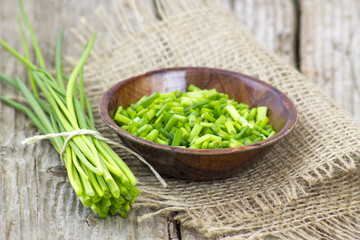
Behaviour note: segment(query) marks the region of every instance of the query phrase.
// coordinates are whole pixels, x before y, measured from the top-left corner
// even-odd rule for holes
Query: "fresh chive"
[[[33,29],[30,23],[26,13],[25,11],[21,0],[18,1],[22,16],[28,31],[29,31],[32,42],[39,64],[41,68],[46,69],[45,63],[36,37]]]
[[[179,146],[181,139],[182,135],[182,131],[180,129],[176,129],[173,140],[171,145],[174,146]]]
[[[25,58],[29,61],[31,60],[30,55],[29,46],[28,46],[24,31],[22,25],[21,21],[18,17],[18,24],[22,41],[23,45],[24,52],[25,56]],[[32,71],[28,69],[28,75],[33,92],[35,96],[39,96],[38,90],[37,89],[36,84],[33,78],[33,76],[31,72]]]
[[[236,135],[235,139],[240,139],[245,133],[249,128],[249,126],[247,126],[243,127],[243,129]]]
[[[257,106],[256,122],[258,123],[264,120],[266,116],[267,112],[267,107],[263,106],[259,106],[258,108]]]
[[[225,122],[225,126],[226,128],[228,133],[231,134],[235,134],[236,132],[236,130],[235,130],[233,121],[227,121]]]
[[[32,91],[30,91],[22,80],[16,76],[14,81],[0,72],[0,79],[9,84],[22,93],[28,102],[28,107],[0,95],[0,99],[14,108],[25,113],[38,129],[44,134],[64,132],[70,132],[81,128],[95,130],[94,120],[90,103],[84,91],[83,70],[85,62],[89,55],[95,40],[96,34],[92,36],[69,78],[62,72],[61,49],[61,42],[64,30],[60,30],[56,38],[55,61],[56,73],[54,77],[48,72],[33,29],[25,12],[21,1],[19,1],[23,21],[29,33],[39,67],[32,63],[29,52],[29,46],[26,41],[24,30],[19,20],[20,33],[25,57],[0,38],[0,45],[24,64],[28,71]],[[129,168],[115,152],[104,142],[89,136],[80,135],[72,138],[66,147],[63,155],[64,165],[67,170],[69,181],[75,192],[84,206],[89,207],[103,218],[108,217],[108,212],[120,214],[125,217],[130,209],[129,201],[134,202],[138,192],[136,188],[137,180]],[[60,153],[66,137],[57,137],[49,139],[55,149]],[[126,110],[125,123],[133,121],[135,111],[128,113]],[[155,114],[155,110],[150,109],[146,114],[146,118],[151,120]],[[132,196],[126,189],[132,189]],[[144,108],[148,102],[139,107]],[[122,198],[128,201],[117,201]],[[116,207],[111,204],[117,202]],[[68,80],[66,86],[64,80]],[[143,120],[145,126],[147,121]],[[150,125],[149,129],[154,128]]]
[[[157,98],[159,97],[159,93],[157,92],[154,93],[148,97],[144,98],[137,102],[134,106],[135,110],[138,106],[146,107]]]

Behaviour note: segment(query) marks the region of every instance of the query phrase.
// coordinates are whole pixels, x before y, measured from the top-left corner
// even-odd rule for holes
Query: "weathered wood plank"
[[[233,0],[231,3],[232,8],[237,18],[258,40],[261,43],[274,53],[283,58],[285,62],[294,66],[296,65],[296,52],[295,48],[296,38],[296,30],[297,20],[295,4],[294,0],[255,0],[251,1],[241,0]]]
[[[360,31],[360,2],[356,0],[336,1],[338,0],[322,0],[318,1],[306,0],[300,0],[301,18],[300,49],[300,68],[303,74],[316,83],[327,95],[333,99],[348,112],[353,115],[356,120],[360,122],[360,113],[359,109],[360,101]]]

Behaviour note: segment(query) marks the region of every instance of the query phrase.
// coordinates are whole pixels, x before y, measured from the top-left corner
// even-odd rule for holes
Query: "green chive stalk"
[[[0,95],[0,100],[25,113],[42,134],[53,134],[84,129],[96,131],[90,104],[84,91],[83,70],[86,61],[89,56],[96,38],[96,33],[91,37],[82,54],[79,61],[74,68],[69,77],[62,72],[61,49],[61,42],[64,30],[60,30],[56,39],[55,60],[56,73],[54,77],[47,71],[37,39],[20,0],[19,3],[22,19],[18,21],[25,57],[0,38],[0,45],[26,66],[31,86],[31,90],[27,87],[24,81],[17,75],[14,81],[0,72],[0,79],[9,84],[21,92],[28,102],[27,106],[4,97]],[[108,212],[126,217],[131,208],[130,205],[140,193],[136,186],[138,182],[131,170],[106,142],[98,139],[91,135],[76,135],[68,142],[62,155],[63,163],[66,168],[70,183],[83,205],[90,208],[102,218],[108,217]],[[38,65],[31,62],[29,46],[26,40],[22,25],[24,23],[31,39],[31,43],[34,50]],[[50,137],[50,142],[60,154],[65,143],[67,137]],[[146,100],[142,105],[148,105],[155,97]]]

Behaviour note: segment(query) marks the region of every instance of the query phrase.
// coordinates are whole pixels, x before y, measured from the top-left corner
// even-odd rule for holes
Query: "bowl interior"
[[[294,106],[290,99],[277,89],[257,79],[238,73],[218,69],[200,68],[175,68],[155,71],[134,77],[120,82],[111,88],[105,95],[102,100],[102,105],[106,105],[101,108],[102,116],[107,115],[104,110],[112,117],[118,106],[128,107],[130,104],[135,102],[145,95],[149,95],[156,91],[159,92],[168,92],[176,90],[186,91],[189,84],[193,84],[203,89],[210,89],[215,88],[217,91],[228,94],[230,99],[231,98],[249,105],[249,107],[264,106],[268,107],[269,124],[279,133],[283,128],[290,128],[295,124],[296,118],[296,111]],[[114,125],[111,119],[104,119],[109,125]]]

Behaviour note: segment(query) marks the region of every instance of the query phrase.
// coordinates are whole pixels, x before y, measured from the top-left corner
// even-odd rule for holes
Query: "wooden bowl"
[[[105,92],[100,100],[100,112],[103,119],[117,134],[124,145],[134,150],[140,154],[160,173],[183,179],[202,180],[221,179],[229,177],[246,169],[257,161],[279,140],[291,131],[297,121],[297,114],[295,106],[287,96],[273,86],[252,77],[235,72],[217,69],[194,67],[181,67],[157,70],[123,80]],[[151,142],[135,136],[121,129],[111,118],[120,104],[125,108],[145,95],[149,95],[155,92],[167,92],[177,90],[186,91],[189,84],[193,84],[203,89],[210,89],[214,88],[218,91],[228,94],[230,98],[248,104],[250,108],[256,106],[268,106],[269,123],[278,132],[274,136],[259,142],[249,145],[234,148],[214,149],[191,149],[168,146]]]

